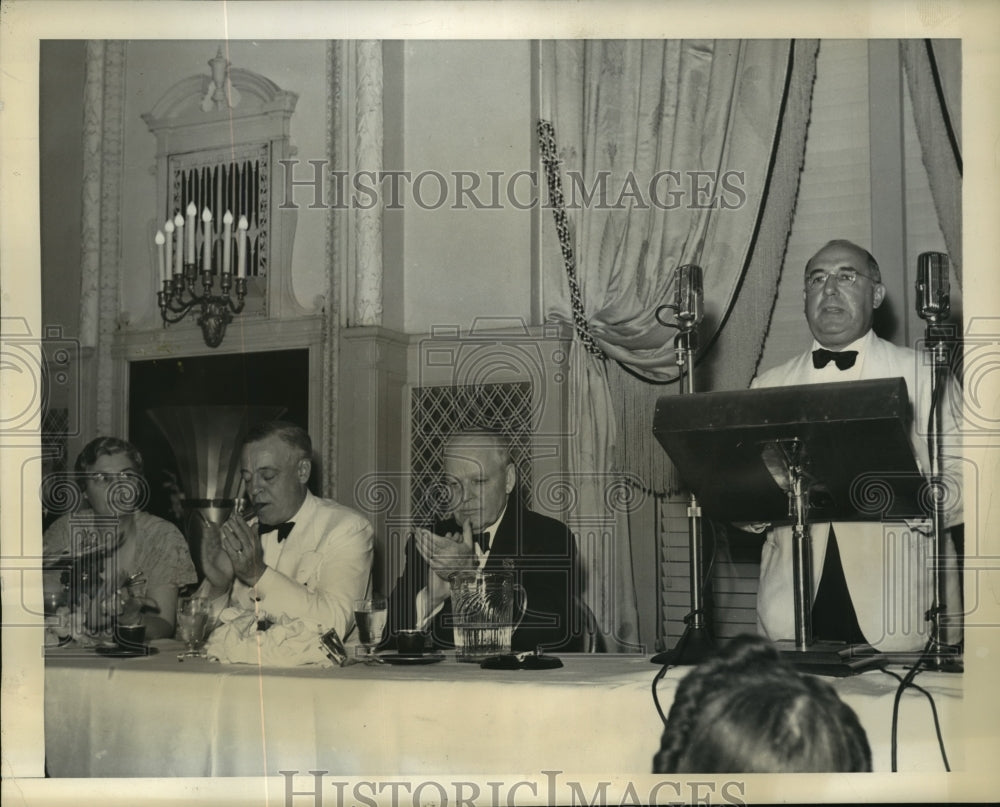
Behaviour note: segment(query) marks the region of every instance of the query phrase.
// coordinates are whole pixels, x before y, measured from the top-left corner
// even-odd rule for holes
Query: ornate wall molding
[[[321,446],[324,467],[322,491],[326,497],[336,496],[338,477],[338,443],[339,385],[338,348],[340,324],[341,274],[347,267],[345,244],[347,221],[343,211],[331,207],[327,212],[325,240],[327,290],[326,297],[327,303],[323,312],[322,360],[322,386],[327,404],[322,410],[322,425]],[[335,166],[346,165],[346,138],[347,130],[343,91],[344,42],[327,41],[325,60],[327,83],[326,106],[326,151]]]
[[[123,157],[124,135],[123,124],[125,45],[124,41],[107,41],[104,46],[102,135],[101,142],[100,255],[98,297],[98,320],[96,354],[96,429],[99,434],[115,434],[114,367],[111,352],[113,340],[119,322],[121,189],[123,180]]]
[[[383,171],[383,76],[382,43],[378,40],[357,41],[356,50],[356,149],[355,171]],[[380,204],[369,209],[356,211],[355,228],[357,256],[353,325],[365,326],[381,324],[383,311],[382,290],[382,212]]]
[[[100,266],[101,180],[103,124],[103,96],[105,43],[101,41],[87,41],[86,47],[83,114],[83,166],[82,189],[80,322],[80,340],[84,347],[95,348],[98,340],[98,295]]]

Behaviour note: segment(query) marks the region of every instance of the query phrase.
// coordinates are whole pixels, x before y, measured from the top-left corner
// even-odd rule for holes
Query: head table
[[[280,668],[225,664],[199,659],[177,660],[178,642],[158,641],[156,656],[114,659],[71,648],[49,649],[45,662],[45,742],[47,771],[53,777],[237,777],[276,776],[282,771],[324,771],[344,776],[474,772],[495,773],[558,771],[649,773],[663,727],[651,697],[651,684],[658,670],[645,655],[562,654],[560,670],[487,671],[447,656],[439,663],[420,666],[352,665],[341,668]],[[896,679],[874,670],[851,678],[828,679],[857,713],[869,736],[876,771],[890,771],[890,726]],[[902,697],[899,719],[899,770],[943,771],[929,705],[924,696],[910,689]],[[962,770],[961,675],[925,672],[916,681],[934,696],[952,769]],[[657,690],[665,714],[686,668],[674,668],[659,682]]]

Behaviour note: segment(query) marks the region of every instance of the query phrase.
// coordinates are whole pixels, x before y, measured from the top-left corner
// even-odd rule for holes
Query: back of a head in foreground
[[[708,773],[863,772],[871,770],[871,752],[864,729],[852,709],[843,703],[829,684],[813,676],[801,675],[783,660],[775,648],[762,637],[746,635],[732,639],[718,656],[698,666],[680,682],[654,762],[655,773]]]

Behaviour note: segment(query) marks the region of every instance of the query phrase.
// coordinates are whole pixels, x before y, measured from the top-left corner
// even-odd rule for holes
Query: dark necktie
[[[277,525],[269,525],[262,523],[258,525],[260,537],[271,532],[278,531],[277,540],[279,543],[286,539],[292,530],[296,522],[287,522]]]
[[[473,538],[475,543],[479,546],[483,553],[488,552],[490,548],[489,537],[489,532],[480,532],[478,533],[474,533]]]
[[[820,348],[812,352],[813,364],[814,368],[821,369],[832,361],[834,361],[838,369],[842,371],[853,367],[856,362],[858,351],[841,351],[839,352],[831,351],[825,348]]]

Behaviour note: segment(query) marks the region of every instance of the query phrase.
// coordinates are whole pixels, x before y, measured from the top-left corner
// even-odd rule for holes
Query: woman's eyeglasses
[[[100,484],[110,484],[114,482],[135,482],[140,479],[140,475],[136,471],[130,470],[118,472],[91,472],[86,474],[86,478],[90,481]]]

